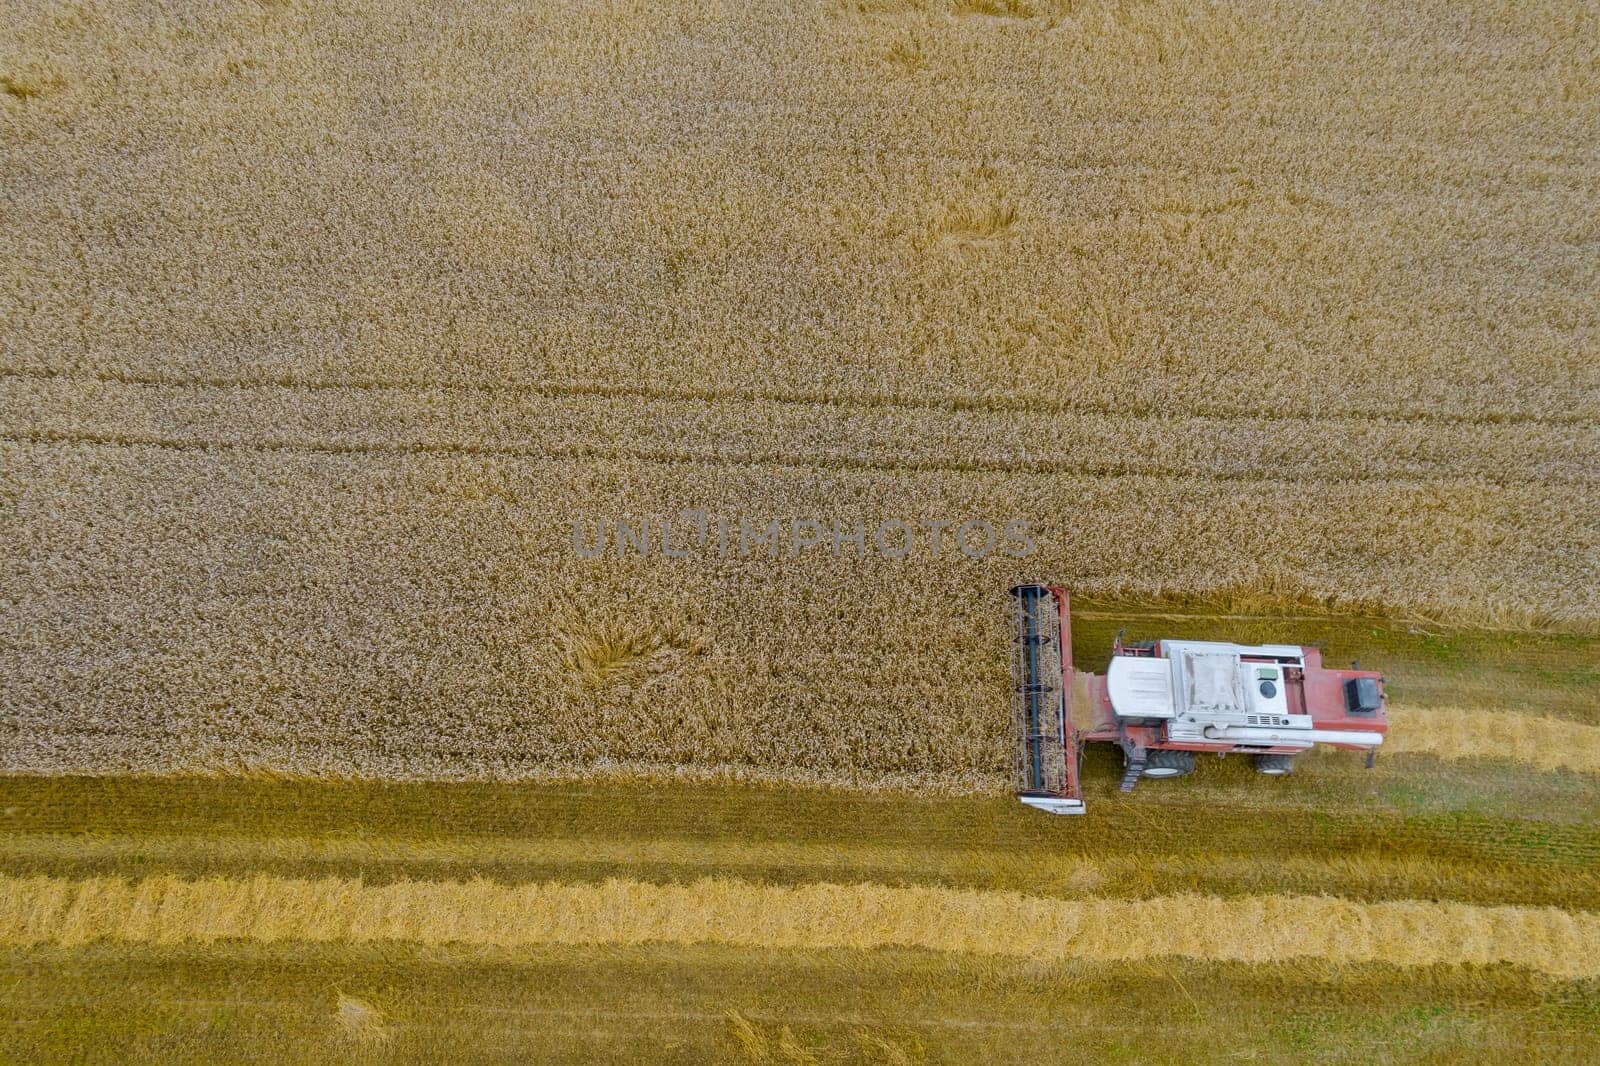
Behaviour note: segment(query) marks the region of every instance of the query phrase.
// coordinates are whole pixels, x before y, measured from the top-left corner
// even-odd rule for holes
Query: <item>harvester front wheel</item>
[[[1176,750],[1152,749],[1147,753],[1143,776],[1151,778],[1168,778],[1186,775],[1194,771],[1195,761],[1193,752]]]
[[[1280,754],[1265,754],[1254,756],[1254,764],[1257,772],[1266,775],[1279,776],[1291,773],[1293,768],[1293,756]]]

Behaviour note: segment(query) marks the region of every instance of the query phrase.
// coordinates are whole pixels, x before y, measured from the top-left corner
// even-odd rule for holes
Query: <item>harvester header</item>
[[[1368,752],[1368,765],[1387,732],[1385,679],[1374,671],[1325,669],[1318,648],[1293,645],[1245,645],[1211,641],[1163,640],[1125,644],[1118,636],[1104,676],[1073,670],[1069,592],[1060,586],[1031,584],[1012,587],[1013,724],[1017,742],[1018,796],[1024,803],[1057,815],[1084,813],[1080,774],[1084,743],[1115,742],[1125,754],[1121,791],[1131,791],[1140,777],[1176,777],[1192,772],[1198,752],[1250,755],[1262,774],[1289,774],[1295,756],[1317,744]]]

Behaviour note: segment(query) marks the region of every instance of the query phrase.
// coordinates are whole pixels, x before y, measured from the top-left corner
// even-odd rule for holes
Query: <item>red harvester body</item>
[[[1385,682],[1379,672],[1325,668],[1319,648],[1289,645],[1241,645],[1209,641],[1165,640],[1127,644],[1117,637],[1105,675],[1073,670],[1069,592],[1060,586],[1033,584],[1011,588],[1013,600],[1014,727],[1018,740],[1018,796],[1024,803],[1057,814],[1084,812],[1080,775],[1082,746],[1090,742],[1116,743],[1125,754],[1121,791],[1130,791],[1140,777],[1178,777],[1193,770],[1195,753],[1249,754],[1263,774],[1289,773],[1293,757],[1317,744],[1368,752],[1368,765],[1387,732]]]

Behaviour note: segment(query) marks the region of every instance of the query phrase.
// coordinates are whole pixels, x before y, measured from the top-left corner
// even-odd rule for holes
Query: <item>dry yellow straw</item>
[[[345,879],[306,880],[271,877],[189,880],[165,876],[131,882],[121,879],[0,878],[0,943],[74,945],[102,939],[159,944],[223,940],[404,941],[484,945],[698,943],[784,948],[869,948],[903,946],[965,953],[1111,961],[1166,956],[1259,963],[1303,959],[1421,965],[1440,963],[1511,964],[1563,977],[1600,976],[1600,914],[1548,908],[1403,901],[1365,903],[1331,897],[1264,895],[1229,898],[1181,895],[1142,900],[1038,898],[1011,892],[848,884],[776,886],[720,878],[669,886],[629,880],[508,886],[489,882],[405,882],[376,886]]]
[[[1391,731],[1382,748],[1384,752],[1429,754],[1447,758],[1491,757],[1508,759],[1549,770],[1567,770],[1600,775],[1600,727],[1550,717],[1459,708],[1420,708],[1396,707],[1391,710]]]

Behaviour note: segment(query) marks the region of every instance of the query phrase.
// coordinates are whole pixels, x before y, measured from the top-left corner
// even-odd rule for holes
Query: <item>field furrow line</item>
[[[882,458],[779,451],[731,455],[695,449],[549,446],[542,447],[452,442],[410,442],[189,438],[42,430],[22,433],[0,433],[0,441],[29,445],[159,449],[174,452],[227,452],[282,453],[337,456],[446,456],[571,461],[632,461],[674,465],[800,470],[850,470],[915,473],[992,473],[1077,476],[1094,479],[1132,478],[1226,483],[1303,485],[1303,477],[1257,470],[1195,469],[1170,472],[1134,464],[1031,461],[949,461]],[[1362,485],[1511,487],[1544,484],[1536,481],[1500,477],[1481,473],[1443,476],[1414,476],[1353,471],[1337,475],[1338,482]]]
[[[334,389],[310,393],[292,388],[239,389],[16,380],[0,383],[0,433],[16,435],[74,433],[99,437],[196,441],[297,441],[345,446],[455,447],[476,452],[498,448],[524,453],[561,448],[675,450],[686,444],[715,454],[827,456],[886,466],[935,469],[1071,471],[1082,469],[1161,474],[1185,473],[1335,480],[1398,477],[1438,480],[1465,476],[1495,483],[1590,484],[1600,481],[1592,456],[1600,452],[1600,432],[1574,432],[1570,427],[1489,425],[1421,428],[1396,422],[1351,422],[1292,428],[1270,419],[1130,418],[1099,414],[858,409],[790,403],[519,394],[510,396],[423,389],[388,392]]]
[[[251,378],[209,374],[56,370],[15,367],[0,369],[0,379],[80,384],[91,383],[166,388],[202,387],[245,391],[275,389],[301,392],[346,391],[406,394],[462,393],[493,397],[584,397],[747,404],[768,403],[809,407],[969,414],[1100,415],[1129,420],[1169,421],[1186,419],[1245,420],[1278,424],[1407,423],[1425,426],[1544,426],[1600,428],[1600,417],[1582,412],[1447,412],[1398,407],[1330,409],[1326,406],[1298,408],[1207,405],[1189,402],[1172,409],[1147,404],[1040,395],[1007,395],[960,393],[939,395],[923,388],[907,393],[766,388],[703,388],[669,385],[550,380],[514,384],[450,380],[422,381],[399,378],[334,378],[287,374]]]

